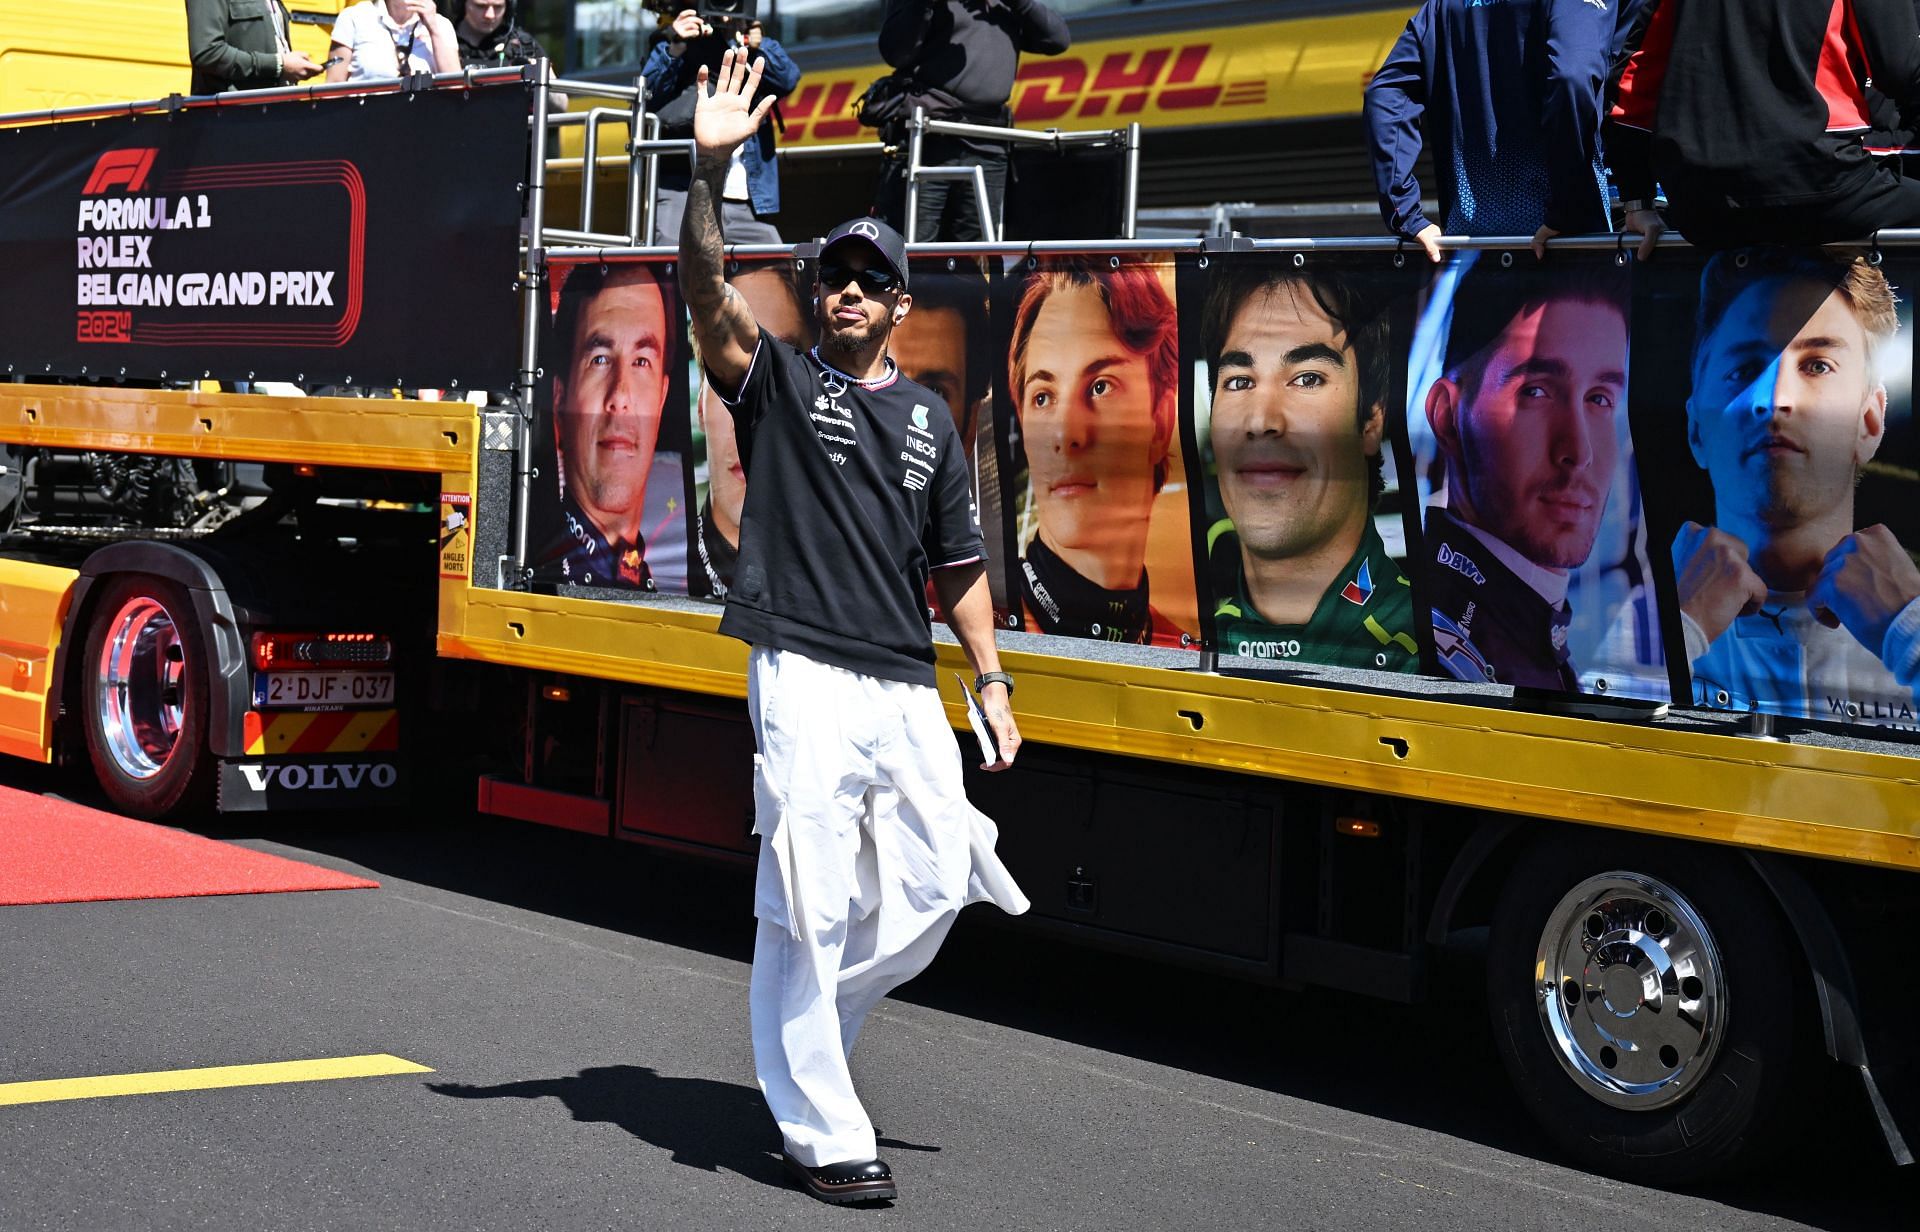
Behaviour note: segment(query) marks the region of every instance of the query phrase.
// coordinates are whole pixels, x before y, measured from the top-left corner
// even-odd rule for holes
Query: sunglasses
[[[889,292],[897,288],[899,281],[893,272],[884,268],[853,269],[847,266],[835,264],[825,264],[820,267],[820,282],[823,288],[835,289],[842,288],[850,281],[857,281],[864,292],[877,294]]]

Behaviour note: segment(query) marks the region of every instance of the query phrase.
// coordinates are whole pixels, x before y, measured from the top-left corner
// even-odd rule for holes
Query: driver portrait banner
[[[0,368],[12,376],[270,380],[383,387],[480,388],[510,384],[516,369],[518,302],[513,292],[529,104],[525,86],[507,85],[182,111],[0,129],[9,174],[0,186],[0,256],[9,272],[9,295],[0,305]]]
[[[1648,507],[1678,697],[1700,708],[1823,723],[1851,731],[1920,731],[1920,438],[1913,415],[1915,328],[1911,294],[1920,283],[1920,263],[1899,250],[1886,255],[1843,249],[1754,248],[1667,256],[1636,270],[1632,376],[1635,431],[1646,458]]]

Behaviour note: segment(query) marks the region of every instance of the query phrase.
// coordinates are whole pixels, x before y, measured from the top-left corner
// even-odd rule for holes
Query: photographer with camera
[[[879,52],[896,73],[876,84],[884,104],[872,89],[860,110],[863,121],[880,130],[882,140],[900,147],[884,168],[876,194],[876,212],[898,230],[905,230],[906,171],[905,126],[915,106],[925,106],[929,119],[1006,127],[1011,118],[1008,108],[1020,51],[1056,56],[1069,48],[1071,37],[1066,19],[1039,0],[887,0],[879,36]],[[946,180],[921,185],[913,235],[917,241],[964,241],[984,238],[972,184]],[[923,166],[981,166],[985,176],[989,211],[998,218],[1004,196],[1009,155],[1003,142],[940,135],[927,137],[922,146]]]
[[[801,72],[777,40],[766,36],[754,13],[754,0],[721,0],[694,8],[674,8],[683,0],[655,0],[652,6],[661,23],[642,71],[647,89],[648,109],[660,114],[662,139],[691,138],[696,76],[702,67],[716,75],[725,51],[735,50],[764,65],[755,102],[786,97],[798,84]],[[734,150],[722,190],[725,228],[731,242],[783,243],[774,221],[781,205],[775,135],[777,106],[752,137]],[[662,159],[656,196],[653,243],[677,244],[690,180],[688,166],[679,159]]]

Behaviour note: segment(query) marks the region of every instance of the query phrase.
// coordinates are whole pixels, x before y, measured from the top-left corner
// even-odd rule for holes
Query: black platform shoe
[[[787,1169],[810,1195],[822,1201],[835,1204],[851,1204],[895,1199],[898,1194],[889,1166],[884,1161],[844,1162],[809,1168],[788,1156],[782,1156]]]

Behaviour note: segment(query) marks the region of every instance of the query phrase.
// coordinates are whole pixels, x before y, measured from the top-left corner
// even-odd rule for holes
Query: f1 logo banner
[[[113,150],[102,154],[97,161],[84,189],[83,195],[105,194],[114,185],[121,185],[128,193],[138,193],[145,188],[148,175],[158,151],[154,148]]]
[[[511,83],[462,91],[392,94],[246,107],[190,108],[174,114],[0,129],[0,152],[13,172],[0,187],[0,251],[9,293],[0,299],[0,372],[29,377],[211,378],[371,386],[470,388],[511,383],[517,352],[515,277],[529,105],[525,86]]]

